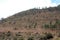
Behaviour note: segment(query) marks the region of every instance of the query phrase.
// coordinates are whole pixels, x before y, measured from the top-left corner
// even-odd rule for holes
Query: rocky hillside
[[[0,35],[1,40],[3,40],[3,37],[4,37],[4,40],[10,40],[11,39],[11,40],[23,40],[23,38],[25,38],[25,40],[27,40],[27,38],[29,38],[28,40],[33,40],[34,39],[34,40],[48,40],[48,39],[53,38],[52,34],[54,35],[57,35],[58,33],[60,33],[60,5],[56,7],[49,7],[49,8],[37,9],[37,8],[29,9],[31,9],[17,13],[15,15],[13,15],[7,18],[3,18],[0,20],[0,33],[1,35]],[[22,37],[23,37],[22,39],[19,39],[19,37],[21,37],[21,35],[24,35]],[[54,36],[54,39],[51,39],[51,40],[58,40],[56,39],[57,37],[55,38],[55,36]],[[40,34],[44,34],[42,36]],[[42,39],[40,37],[43,37]],[[51,32],[52,34],[50,34]],[[60,38],[60,35],[59,35]],[[20,34],[22,34],[20,35]],[[11,38],[9,39],[9,38]],[[60,40],[60,39],[58,38]],[[46,33],[47,32],[47,33]],[[48,33],[49,33],[49,34]],[[36,37],[35,37],[36,36]]]
[[[45,8],[41,9],[36,9],[36,8],[24,11],[17,13],[16,14],[4,19],[3,17],[0,22],[0,27],[18,27],[22,29],[24,28],[27,29],[31,29],[40,28],[44,25],[46,24],[49,25],[51,24],[52,25],[56,23],[56,21],[59,21],[60,23],[60,5],[56,7]]]

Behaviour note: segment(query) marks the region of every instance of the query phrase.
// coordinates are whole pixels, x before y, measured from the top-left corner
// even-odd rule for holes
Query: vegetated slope
[[[60,5],[56,7],[45,8],[41,9],[35,9],[37,8],[31,9],[17,13],[16,14],[4,19],[3,17],[0,21],[0,40],[60,40]]]
[[[49,29],[53,30],[57,30],[55,29],[59,30],[60,25],[59,26],[58,21],[60,23],[60,5],[56,7],[45,8],[43,9],[36,9],[36,8],[24,11],[17,13],[14,15],[7,18],[1,20],[0,23],[0,31],[11,31],[16,32],[14,31],[18,32],[21,31],[26,32],[24,31],[28,32],[30,31],[37,32],[45,32],[45,30],[51,32],[50,31]],[[57,23],[56,24],[56,22],[57,22]],[[56,26],[56,27],[55,28],[55,26]],[[46,30],[46,29],[47,29],[48,30]]]

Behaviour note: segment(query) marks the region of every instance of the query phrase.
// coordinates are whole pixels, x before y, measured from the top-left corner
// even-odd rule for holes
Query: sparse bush
[[[50,28],[52,29],[56,29],[57,28],[55,24],[53,25],[51,25]]]
[[[49,28],[49,26],[50,25],[46,24],[42,27],[45,28]]]
[[[36,28],[37,24],[38,23],[34,23],[34,28]]]
[[[60,20],[56,19],[56,23],[54,24],[60,24]]]
[[[19,33],[20,32],[16,33],[16,36],[23,36]]]
[[[29,29],[32,28],[30,24],[29,27],[28,25]]]
[[[53,36],[51,33],[45,33],[44,35],[40,36],[39,40],[48,40],[54,37]]]
[[[57,20],[56,21],[53,25],[51,21],[49,24],[46,24],[42,27],[44,28],[55,29],[59,29],[60,27],[59,28],[60,24],[60,20],[55,19]]]
[[[11,36],[11,32],[9,30],[6,35],[7,35],[7,37]]]
[[[12,29],[17,30],[19,29],[15,27],[15,28]]]
[[[33,37],[29,37],[28,40],[34,40]]]
[[[54,36],[50,33],[46,33],[45,35],[47,36],[44,36],[48,39],[54,38],[52,37]]]
[[[46,37],[42,37],[40,38],[38,39],[40,40],[47,40]]]

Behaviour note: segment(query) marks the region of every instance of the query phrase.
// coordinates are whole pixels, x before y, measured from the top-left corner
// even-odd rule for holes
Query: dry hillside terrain
[[[17,13],[16,14],[11,16],[7,18],[2,18],[0,21],[0,40],[60,40],[60,5],[56,7],[52,7],[40,9],[35,8],[24,11]]]

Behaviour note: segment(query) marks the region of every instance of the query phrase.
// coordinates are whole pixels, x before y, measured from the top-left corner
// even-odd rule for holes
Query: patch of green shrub
[[[49,28],[49,26],[50,25],[46,24],[42,27],[46,29],[47,28]]]

